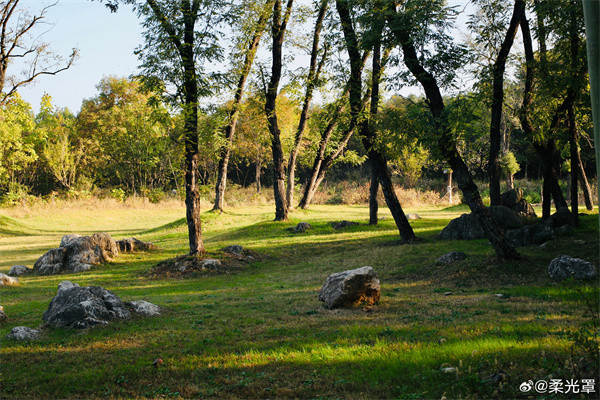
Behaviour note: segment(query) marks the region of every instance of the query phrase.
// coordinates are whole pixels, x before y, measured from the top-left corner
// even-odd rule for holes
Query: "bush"
[[[124,190],[120,188],[116,188],[118,189],[112,189],[110,195],[110,197],[118,201],[119,202],[123,202],[125,201],[125,197],[126,195]]]
[[[155,188],[150,191],[147,196],[150,202],[154,204],[158,203],[166,198],[166,195],[162,189]]]

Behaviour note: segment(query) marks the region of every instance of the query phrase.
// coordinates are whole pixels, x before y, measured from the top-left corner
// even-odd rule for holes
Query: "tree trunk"
[[[255,180],[256,186],[256,190],[257,194],[261,194],[261,166],[262,162],[260,158],[261,157],[258,157],[256,163],[255,170],[256,176]]]
[[[273,159],[273,181],[274,197],[276,209],[275,221],[285,221],[288,217],[288,208],[286,203],[285,190],[285,178],[284,155],[280,137],[280,131],[276,111],[276,101],[278,94],[278,88],[282,71],[282,48],[285,32],[293,4],[293,0],[288,0],[285,14],[282,19],[281,10],[281,0],[276,0],[274,4],[272,34],[273,38],[272,55],[272,72],[266,95],[265,109],[267,117],[269,130],[271,135],[271,143]]]
[[[293,208],[294,197],[295,177],[296,162],[307,122],[309,110],[313,95],[314,90],[322,68],[326,58],[327,46],[320,62],[317,64],[319,48],[320,35],[324,18],[328,7],[329,0],[321,0],[321,3],[315,24],[308,77],[306,91],[303,105],[295,138],[295,142],[288,161],[287,178],[287,189],[286,196],[288,211]]]
[[[241,103],[246,81],[251,69],[257,49],[261,39],[269,13],[262,12],[257,23],[256,29],[248,47],[235,95],[233,104],[229,116],[229,122],[225,129],[225,144],[221,147],[219,160],[217,180],[215,188],[215,202],[213,207],[213,211],[223,211],[224,205],[224,198],[227,181],[227,171],[237,123],[239,115],[239,107]],[[273,0],[267,0],[267,5],[272,1]]]
[[[500,175],[500,166],[498,158],[501,147],[501,132],[502,110],[504,98],[504,94],[503,85],[506,62],[522,17],[525,11],[525,2],[522,0],[516,0],[514,6],[513,14],[504,40],[501,47],[493,69],[493,88],[491,118],[490,133],[490,151],[488,165],[488,169],[491,206],[497,206],[501,205]]]
[[[391,25],[395,28],[394,32],[403,50],[404,63],[422,86],[429,102],[429,107],[435,122],[436,129],[440,136],[438,141],[440,153],[448,162],[452,170],[459,188],[462,190],[464,199],[486,233],[499,258],[504,259],[520,259],[520,255],[507,240],[499,226],[492,220],[490,212],[483,203],[481,197],[468,169],[459,153],[446,118],[443,100],[439,87],[434,77],[423,68],[409,33],[409,27],[395,22],[393,16],[395,12],[392,8],[388,18]]]
[[[369,216],[370,214],[369,223],[371,225],[378,225],[378,204],[377,197],[379,189],[379,183],[377,175],[376,167],[371,159],[370,161],[371,169],[370,193],[369,198]]]
[[[570,147],[571,169],[570,175],[571,177],[571,191],[570,195],[571,199],[571,211],[573,218],[574,226],[579,226],[579,214],[578,207],[579,203],[578,194],[578,173],[577,162],[579,150],[578,149],[578,135],[575,117],[574,107],[570,106],[568,114],[569,124],[569,139]]]
[[[580,157],[580,153],[578,150],[577,155],[578,159],[577,160],[577,166],[579,173],[579,181],[580,181],[584,197],[585,204],[588,211],[593,211],[593,202],[592,198],[591,189]]]

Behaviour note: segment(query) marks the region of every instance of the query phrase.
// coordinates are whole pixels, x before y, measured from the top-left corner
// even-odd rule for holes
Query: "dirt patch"
[[[163,261],[152,267],[148,270],[147,275],[152,278],[162,278],[167,277],[180,278],[229,274],[235,273],[243,270],[251,263],[269,258],[269,256],[252,251],[244,248],[244,255],[228,253],[206,253],[200,256],[195,256],[185,255]]]

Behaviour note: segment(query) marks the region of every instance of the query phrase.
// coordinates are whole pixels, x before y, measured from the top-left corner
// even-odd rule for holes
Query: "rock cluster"
[[[91,236],[82,236],[74,234],[63,236],[59,247],[49,251],[37,260],[33,268],[39,275],[48,275],[66,272],[76,273],[89,270],[92,266],[102,264],[109,261],[114,257],[118,255],[118,248],[116,242],[106,233],[97,233]]]
[[[373,304],[380,300],[380,283],[376,273],[370,265],[356,269],[332,274],[326,280],[319,293],[319,300],[325,303],[324,306],[329,309],[353,306],[358,303]]]

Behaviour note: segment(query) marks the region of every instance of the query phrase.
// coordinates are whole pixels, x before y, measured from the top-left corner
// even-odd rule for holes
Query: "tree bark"
[[[586,209],[589,211],[593,211],[593,202],[591,192],[591,188],[588,181],[580,156],[580,152],[578,150],[577,155],[578,159],[577,160],[577,166],[579,173],[579,178],[583,192]]]
[[[521,20],[525,12],[525,2],[522,0],[516,0],[514,6],[513,14],[505,37],[494,65],[493,74],[493,88],[490,131],[490,151],[488,165],[488,170],[491,206],[497,206],[501,205],[500,171],[500,165],[498,159],[501,147],[501,132],[502,110],[504,98],[503,82],[507,59]]]
[[[215,200],[212,211],[223,211],[225,190],[226,190],[228,165],[235,134],[236,127],[239,115],[239,110],[246,82],[252,66],[259,43],[264,32],[266,22],[269,14],[263,11],[260,16],[253,36],[249,44],[245,57],[244,62],[236,90],[232,107],[229,116],[229,122],[225,129],[225,144],[221,147],[220,151],[217,180],[215,187]],[[272,0],[267,0],[266,5],[270,4]]]
[[[578,194],[578,175],[577,160],[579,157],[577,124],[576,126],[574,107],[572,106],[568,109],[569,131],[570,154],[571,164],[571,170],[570,174],[571,180],[571,191],[570,195],[571,199],[571,212],[573,216],[573,221],[575,226],[579,226],[579,214],[578,207],[579,203]]]
[[[520,255],[506,239],[502,230],[492,219],[489,211],[483,203],[481,197],[468,169],[458,151],[455,140],[452,134],[445,115],[443,99],[438,85],[433,75],[424,69],[418,56],[407,26],[402,23],[397,23],[394,19],[395,10],[391,10],[388,20],[392,26],[395,35],[403,51],[404,63],[413,75],[422,85],[429,103],[429,107],[434,119],[436,128],[440,135],[438,142],[441,155],[447,160],[453,172],[456,181],[469,207],[486,233],[499,258],[504,259],[520,259]]]
[[[379,183],[377,175],[376,167],[371,159],[370,161],[371,169],[371,175],[369,195],[369,225],[378,225],[378,204],[377,197],[379,189]]]
[[[274,197],[276,209],[275,221],[285,221],[288,217],[288,208],[286,203],[285,190],[285,179],[284,154],[281,142],[276,111],[276,101],[278,94],[278,89],[282,71],[282,48],[285,32],[293,4],[293,0],[288,0],[285,14],[282,19],[282,4],[281,0],[275,0],[274,6],[272,32],[273,39],[272,54],[272,72],[266,95],[265,109],[267,117],[269,130],[271,135],[271,143],[273,159],[273,181]]]
[[[310,105],[313,97],[313,93],[327,54],[327,46],[323,55],[317,66],[320,36],[324,18],[328,7],[329,0],[321,0],[321,3],[315,24],[308,77],[306,91],[298,126],[295,137],[295,142],[288,161],[287,175],[287,189],[286,196],[288,211],[293,208],[294,197],[295,177],[296,162],[307,122]]]

